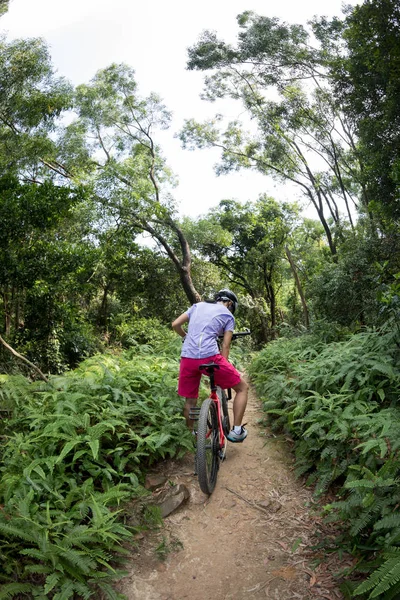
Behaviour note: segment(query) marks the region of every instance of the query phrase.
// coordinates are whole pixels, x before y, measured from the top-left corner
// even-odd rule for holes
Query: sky
[[[263,192],[280,200],[293,201],[299,198],[296,188],[276,183],[270,178],[254,172],[246,171],[216,177],[213,166],[218,160],[219,150],[184,150],[175,135],[181,128],[185,119],[194,118],[200,121],[221,112],[228,118],[236,118],[244,111],[239,103],[224,101],[217,106],[199,98],[203,85],[204,74],[186,70],[187,48],[194,44],[204,29],[215,30],[225,41],[234,42],[238,31],[236,16],[247,9],[262,15],[279,18],[289,23],[305,23],[315,15],[341,16],[342,0],[281,0],[277,2],[262,0],[201,0],[195,3],[184,0],[153,0],[149,2],[132,0],[10,0],[9,12],[0,20],[0,29],[6,32],[8,39],[32,37],[43,37],[49,45],[53,63],[59,75],[65,76],[75,85],[88,82],[98,70],[114,62],[125,62],[135,69],[140,94],[144,96],[153,91],[160,95],[173,116],[171,129],[156,136],[169,165],[177,177],[179,183],[174,193],[181,214],[194,217],[204,213],[223,199],[234,198],[241,201],[254,200]],[[346,4],[356,4],[358,0],[352,0]]]

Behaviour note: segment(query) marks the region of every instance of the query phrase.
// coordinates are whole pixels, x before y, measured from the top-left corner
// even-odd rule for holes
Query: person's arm
[[[233,331],[225,331],[224,334],[221,346],[221,355],[227,359],[228,361],[231,342],[232,341]]]
[[[186,335],[186,332],[182,327],[183,324],[189,321],[189,315],[186,313],[182,313],[177,319],[172,322],[172,327],[176,333],[182,337],[183,339]]]

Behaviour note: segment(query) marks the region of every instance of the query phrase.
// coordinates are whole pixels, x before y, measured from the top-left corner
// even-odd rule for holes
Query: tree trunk
[[[100,308],[99,310],[98,319],[99,326],[104,328],[105,331],[107,331],[107,318],[108,296],[109,288],[110,287],[106,286],[103,290],[103,296]]]
[[[263,269],[264,283],[271,314],[271,338],[276,340],[276,296],[272,280],[273,267],[271,267],[269,273],[267,271],[266,265],[264,262]]]
[[[7,288],[5,288],[2,294],[3,298],[4,321],[4,329],[6,337],[10,336],[11,330],[11,308],[9,298],[9,293]]]
[[[190,303],[194,304],[201,301],[201,297],[195,288],[191,276],[190,271],[188,272],[185,267],[181,267],[178,269],[181,283],[184,290]]]
[[[15,331],[19,331],[20,321],[20,299],[19,290],[17,289],[15,296],[14,304],[15,308],[14,313],[14,325]]]
[[[47,383],[48,383],[48,379],[38,367],[27,359],[27,358],[20,354],[15,350],[0,336],[0,343],[10,352],[16,357],[18,358],[37,372],[41,379]]]
[[[276,298],[275,291],[271,284],[270,291],[270,303],[271,317],[271,321],[272,339],[274,339],[277,337],[276,330]]]
[[[303,291],[296,267],[294,262],[290,250],[286,245],[285,249],[288,260],[295,280],[296,285],[301,301],[303,308],[305,328],[309,329],[309,313],[308,308]]]
[[[172,219],[168,219],[167,226],[174,231],[179,241],[182,253],[182,259],[179,258],[164,236],[158,231],[148,222],[141,222],[141,228],[149,233],[160,243],[175,266],[179,275],[181,283],[190,303],[193,304],[201,301],[201,297],[195,288],[191,276],[191,255],[189,245],[181,229]]]

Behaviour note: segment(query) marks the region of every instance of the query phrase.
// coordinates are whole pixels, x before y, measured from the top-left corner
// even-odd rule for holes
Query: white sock
[[[234,426],[234,431],[236,434],[240,434],[242,430],[242,426]]]

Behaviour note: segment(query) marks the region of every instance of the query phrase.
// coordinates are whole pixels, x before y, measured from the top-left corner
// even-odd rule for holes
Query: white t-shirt
[[[217,338],[222,335],[227,331],[234,331],[235,321],[233,316],[229,309],[221,303],[211,303],[201,302],[191,306],[186,312],[189,317],[188,333],[184,341],[181,354],[182,357],[200,359],[215,355],[219,353],[217,342]]]

